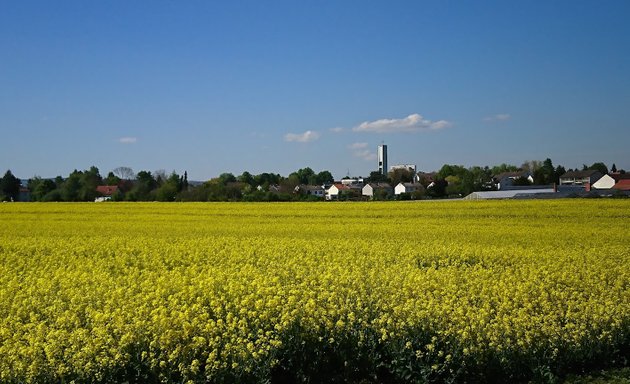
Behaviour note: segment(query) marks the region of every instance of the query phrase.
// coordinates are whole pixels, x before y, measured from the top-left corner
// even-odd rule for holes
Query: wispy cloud
[[[484,118],[483,121],[488,122],[506,121],[510,119],[512,115],[508,114],[495,114],[497,115],[489,116]]]
[[[366,121],[357,126],[352,129],[355,132],[393,133],[396,132],[411,132],[434,131],[443,129],[452,126],[452,123],[445,120],[433,121],[426,119],[419,114],[412,114],[404,118],[398,119],[383,119],[372,121]]]
[[[364,149],[368,147],[368,143],[364,142],[355,142],[357,143],[350,144],[348,147],[348,148],[353,149]]]
[[[137,138],[135,137],[122,137],[117,141],[122,144],[133,144],[137,142]]]
[[[320,136],[319,132],[309,130],[301,134],[289,133],[284,136],[284,140],[288,142],[299,142],[304,143],[311,142],[317,140]]]
[[[337,127],[333,128],[330,128],[329,130],[334,133],[340,133],[345,131],[346,130],[342,127]]]
[[[362,159],[366,161],[372,161],[376,160],[377,156],[375,152],[368,149],[368,143],[362,142],[359,142],[348,145],[348,147],[354,156]]]

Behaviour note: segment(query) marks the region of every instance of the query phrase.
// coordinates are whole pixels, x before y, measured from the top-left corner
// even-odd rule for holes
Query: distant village
[[[127,167],[118,167],[103,177],[95,166],[83,171],[74,170],[67,178],[44,179],[39,177],[22,180],[13,175],[9,169],[0,180],[0,202],[64,201],[92,201],[96,202],[115,201],[328,201],[417,200],[454,198],[474,200],[485,199],[517,199],[583,197],[630,197],[630,175],[612,165],[610,171],[604,163],[595,163],[578,170],[555,166],[550,159],[526,162],[519,167],[503,164],[491,168],[475,166],[469,168],[445,164],[438,172],[418,172],[416,164],[402,164],[388,165],[387,145],[383,144],[377,147],[377,169],[365,178],[348,176],[335,181],[329,171],[314,172],[311,168],[302,168],[286,177],[271,173],[253,175],[246,171],[237,177],[228,172],[205,182],[188,181],[188,174],[141,171],[137,173]]]

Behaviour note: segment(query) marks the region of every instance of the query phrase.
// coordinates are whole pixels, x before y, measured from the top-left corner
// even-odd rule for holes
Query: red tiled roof
[[[620,179],[612,188],[614,189],[627,191],[630,190],[630,179]]]
[[[110,196],[114,194],[118,189],[118,186],[111,186],[104,185],[100,186],[97,186],[96,191],[100,193],[105,196]]]
[[[625,174],[617,173],[612,173],[614,174],[609,174],[616,182],[626,179],[630,179],[630,173],[623,173]]]

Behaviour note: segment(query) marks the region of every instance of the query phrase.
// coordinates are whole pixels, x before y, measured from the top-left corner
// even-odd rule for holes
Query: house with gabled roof
[[[591,185],[597,181],[603,176],[602,173],[596,170],[585,170],[583,171],[570,171],[560,176],[559,181],[559,185],[563,186],[564,185],[582,186]]]
[[[96,191],[105,197],[110,197],[112,196],[118,191],[119,187],[115,185],[114,186],[110,185],[100,185],[96,187]]]
[[[624,179],[620,179],[611,189],[615,190],[624,191],[630,191],[630,178],[626,178]]]
[[[395,195],[399,195],[403,193],[411,193],[424,190],[424,188],[421,184],[417,183],[405,183],[399,182],[394,189],[394,193]]]
[[[339,194],[344,192],[348,192],[352,189],[350,187],[341,183],[336,183],[332,185],[326,190],[326,200],[335,200],[339,198]]]
[[[592,184],[592,188],[597,189],[611,189],[616,183],[614,178],[607,174],[605,175],[604,175],[600,178],[596,182]]]
[[[375,194],[383,194],[389,196],[393,194],[394,190],[390,184],[386,183],[369,183],[362,187],[362,196],[365,196],[373,200]]]
[[[326,194],[324,187],[315,185],[299,185],[294,188],[294,193],[299,193],[304,194],[310,196],[314,196],[322,198],[324,198]]]

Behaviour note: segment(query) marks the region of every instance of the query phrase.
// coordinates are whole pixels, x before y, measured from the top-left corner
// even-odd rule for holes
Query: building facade
[[[378,157],[378,172],[383,175],[387,175],[388,170],[387,155],[387,145],[383,144],[378,146],[377,159]]]

